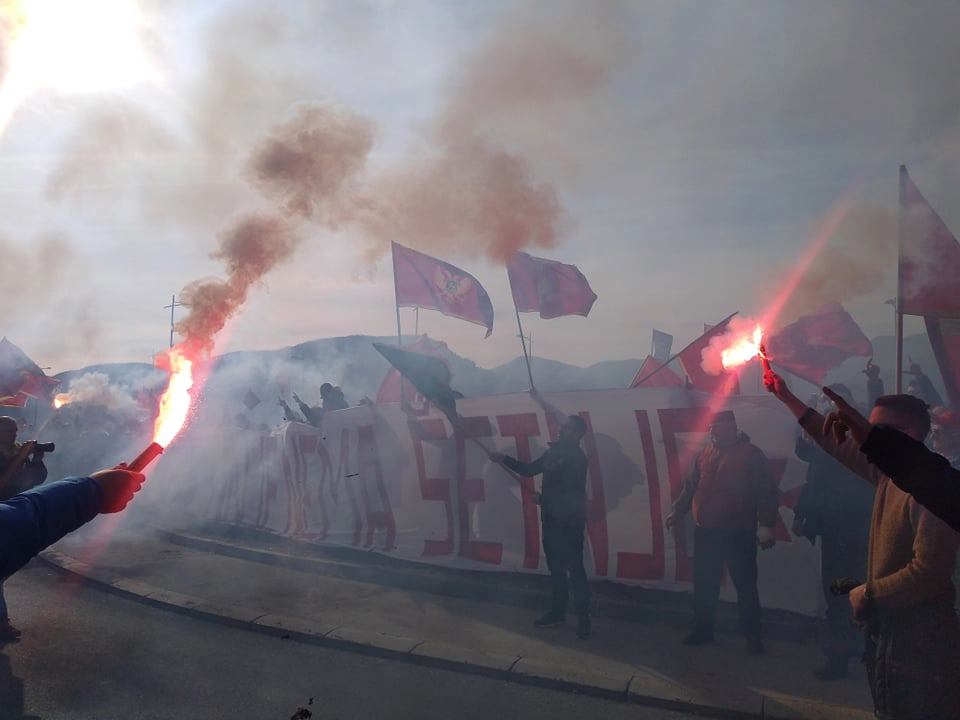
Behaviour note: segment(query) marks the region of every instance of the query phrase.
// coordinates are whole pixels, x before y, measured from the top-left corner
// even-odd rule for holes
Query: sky
[[[294,218],[299,244],[256,284],[217,342],[217,351],[282,347],[325,336],[397,333],[388,245],[391,239],[439,256],[474,274],[490,293],[496,313],[494,334],[487,340],[481,327],[422,311],[419,328],[487,367],[519,355],[517,327],[501,252],[505,244],[579,266],[599,296],[590,316],[545,320],[523,315],[536,355],[581,365],[647,354],[653,327],[676,335],[676,347],[734,310],[759,316],[832,211],[844,207],[844,219],[784,312],[783,323],[836,299],[844,303],[869,336],[892,333],[893,316],[885,300],[895,295],[897,171],[901,163],[950,227],[960,232],[960,100],[954,74],[960,63],[960,3],[860,1],[573,2],[245,1],[129,0],[139,13],[136,40],[150,71],[120,88],[92,91],[43,87],[20,103],[0,141],[0,296],[6,308],[2,332],[42,365],[57,371],[100,362],[147,361],[168,342],[170,298],[194,281],[225,276],[224,262],[210,256],[238,219],[253,211],[293,216],[287,197],[250,170],[252,155],[307,108],[322,108],[371,139],[343,183],[310,214]],[[316,159],[312,180],[336,175],[338,157]],[[95,28],[78,52],[100,47]],[[403,331],[413,333],[413,312],[402,310]],[[0,90],[11,76],[4,55]]]

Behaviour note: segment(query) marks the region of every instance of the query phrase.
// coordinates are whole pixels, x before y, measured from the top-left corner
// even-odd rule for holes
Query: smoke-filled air
[[[960,718],[960,687],[945,669],[960,667],[956,588],[960,430],[960,3],[618,0],[403,2],[391,0],[0,0],[0,720],[7,718],[577,719],[593,717]]]

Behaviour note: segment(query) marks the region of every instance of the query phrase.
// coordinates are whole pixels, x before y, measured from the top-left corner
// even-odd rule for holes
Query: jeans
[[[565,615],[568,601],[569,588],[572,587],[575,609],[578,615],[584,616],[589,614],[589,587],[583,563],[584,531],[584,522],[563,523],[544,516],[542,520],[543,546],[552,583],[552,603],[551,612],[560,615]]]
[[[706,528],[696,526],[694,537],[694,630],[707,635],[713,635],[723,569],[725,564],[737,592],[738,610],[742,629],[747,638],[759,640],[761,609],[757,585],[757,544],[755,531]]]

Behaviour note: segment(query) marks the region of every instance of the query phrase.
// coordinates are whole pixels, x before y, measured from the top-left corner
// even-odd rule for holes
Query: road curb
[[[488,577],[481,579],[468,577],[462,574],[445,574],[438,568],[403,568],[373,564],[367,565],[356,561],[305,556],[267,547],[254,547],[252,541],[244,542],[203,534],[153,527],[151,531],[166,542],[196,550],[307,573],[395,587],[401,589],[484,602],[492,602],[535,611],[542,609],[549,597],[547,589],[511,586]],[[596,591],[591,601],[591,613],[596,617],[647,624],[658,624],[685,629],[689,627],[690,613],[685,603],[680,607],[658,604],[645,604],[603,595]],[[763,622],[764,636],[770,639],[805,643],[816,637],[816,621],[784,621],[766,612]],[[729,613],[720,613],[717,618],[716,632],[738,636],[741,632],[738,618],[732,605]],[[282,537],[283,542],[293,542]]]
[[[311,644],[469,674],[481,675],[498,679],[638,705],[715,718],[761,718],[765,720],[796,720],[797,716],[765,713],[761,696],[747,703],[737,702],[742,707],[722,707],[683,699],[683,687],[641,672],[612,675],[590,673],[582,668],[569,668],[546,663],[530,657],[492,654],[477,650],[323,623],[309,619],[289,617],[233,605],[213,604],[203,599],[155,587],[141,581],[126,579],[77,560],[55,550],[47,550],[38,557],[47,566],[90,585],[133,601],[211,622]]]

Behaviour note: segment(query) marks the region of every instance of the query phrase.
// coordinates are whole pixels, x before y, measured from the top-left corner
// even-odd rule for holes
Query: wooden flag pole
[[[519,335],[520,337],[528,374],[529,381],[531,390],[535,388],[532,373],[531,362],[521,321],[519,311],[515,302],[514,301]]]

